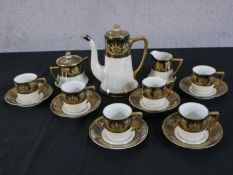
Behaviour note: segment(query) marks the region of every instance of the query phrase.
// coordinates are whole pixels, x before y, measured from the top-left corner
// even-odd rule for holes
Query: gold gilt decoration
[[[83,91],[82,91],[78,93],[73,94],[69,94],[65,93],[65,98],[64,102],[68,104],[78,104],[82,102],[86,99],[86,93],[84,89]]]
[[[110,120],[105,117],[104,123],[107,130],[109,130],[111,132],[116,133],[120,133],[128,130],[128,128],[129,130],[132,124],[132,119],[131,117],[124,120]]]
[[[149,99],[159,99],[164,97],[165,95],[165,88],[166,88],[165,86],[156,88],[148,87],[143,85],[143,96]]]
[[[154,61],[153,68],[154,70],[160,72],[166,72],[172,70],[172,61],[170,60],[166,61],[162,61],[154,60],[153,63]]]
[[[213,76],[215,75],[199,75],[195,73],[193,73],[192,80],[193,83],[200,86],[209,86],[213,85],[215,77]]]
[[[59,71],[59,75],[65,77],[71,77],[76,76],[82,73],[81,64],[78,64],[80,65],[69,67],[60,67]]]
[[[32,82],[20,84],[15,83],[17,84],[15,85],[16,87],[17,92],[21,94],[28,94],[34,92],[38,89],[37,82],[35,81]]]
[[[128,40],[122,40],[126,42],[121,42],[121,40],[117,41],[119,40],[115,40],[113,41],[106,41],[106,55],[110,57],[117,58],[119,58],[127,56],[130,54],[130,46],[128,42],[126,41]]]

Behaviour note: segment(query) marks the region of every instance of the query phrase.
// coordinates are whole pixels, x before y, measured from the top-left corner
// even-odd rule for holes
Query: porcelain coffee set
[[[153,59],[152,69],[148,77],[144,78],[140,88],[135,77],[141,69],[146,58],[148,42],[145,37],[130,38],[130,35],[128,31],[121,30],[119,25],[114,25],[112,30],[105,33],[105,66],[99,64],[97,50],[93,39],[88,35],[83,38],[89,42],[91,49],[91,58],[90,62],[92,72],[97,79],[101,82],[99,91],[107,95],[113,97],[119,97],[129,95],[129,102],[136,108],[144,112],[155,113],[167,111],[176,108],[180,103],[180,97],[173,89],[173,85],[176,79],[176,74],[183,62],[182,58],[174,58],[172,54],[164,52],[154,51],[150,53]],[[94,86],[87,86],[88,78],[82,64],[88,58],[70,54],[72,52],[66,52],[65,56],[59,57],[56,61],[57,66],[50,67],[50,71],[55,80],[55,85],[61,89],[61,93],[54,97],[50,104],[50,108],[54,114],[61,117],[76,118],[83,117],[97,109],[100,105],[101,99]],[[219,142],[223,136],[223,129],[218,119],[220,113],[216,112],[209,112],[207,108],[201,104],[192,102],[188,102],[179,106],[178,111],[165,118],[162,127],[163,133],[170,141],[179,146],[192,149],[203,149],[213,146]],[[113,103],[108,105],[103,109],[102,116],[94,120],[90,126],[89,131],[89,136],[93,142],[102,147],[110,149],[124,149],[133,147],[139,144],[147,137],[148,131],[147,123],[143,119],[143,112],[133,112],[132,108],[128,105],[123,103]],[[215,68],[205,65],[194,66],[192,75],[184,78],[180,82],[179,87],[186,93],[196,98],[203,99],[211,99],[225,94],[228,90],[227,84],[223,80],[224,76],[224,72],[216,72]],[[53,90],[51,86],[47,83],[45,78],[39,78],[35,73],[23,73],[14,78],[15,87],[9,90],[5,96],[5,101],[10,104],[22,107],[29,107],[34,106],[44,101],[52,94]],[[144,41],[144,50],[141,62],[136,70],[133,70],[132,64],[131,51],[132,44],[138,41]],[[176,69],[174,69],[174,65],[177,61]],[[57,74],[53,71],[57,70]]]

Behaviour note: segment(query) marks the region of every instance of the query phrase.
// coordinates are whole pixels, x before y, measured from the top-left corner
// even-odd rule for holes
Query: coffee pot
[[[91,48],[91,69],[95,77],[101,82],[100,89],[105,94],[112,96],[123,96],[130,92],[138,87],[138,83],[135,77],[142,67],[146,58],[148,43],[147,39],[143,36],[134,38],[130,38],[129,31],[121,30],[119,25],[115,24],[112,30],[105,32],[105,64],[104,66],[99,63],[96,45],[91,37],[87,35],[83,38],[90,42],[89,43]],[[132,63],[131,50],[132,44],[138,41],[144,41],[144,50],[142,58],[140,63],[136,70],[133,70]]]
[[[62,84],[68,81],[75,80],[81,81],[87,84],[88,80],[88,78],[85,73],[82,67],[83,60],[84,61],[88,59],[87,57],[83,57],[83,58],[77,55],[71,55],[71,51],[67,51],[65,55],[61,57],[59,57],[56,61],[57,66],[52,66],[49,68],[51,73],[55,80],[55,85],[60,88]],[[58,71],[57,75],[54,74],[54,70],[56,70]]]

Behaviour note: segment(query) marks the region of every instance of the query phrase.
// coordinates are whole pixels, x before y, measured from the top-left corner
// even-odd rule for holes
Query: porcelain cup
[[[46,84],[46,79],[44,78],[38,78],[36,74],[32,73],[22,73],[24,74],[17,75],[14,79],[14,81],[17,93],[17,98],[20,102],[25,103],[30,103],[35,101],[39,99],[39,96],[40,92],[38,83],[40,82],[44,84],[42,85]]]
[[[204,94],[202,95],[209,94],[213,91],[214,86],[216,86],[216,84],[214,84],[214,81],[217,76],[219,76],[222,81],[224,77],[224,72],[216,72],[216,69],[210,66],[202,65],[197,66],[193,67],[193,74],[191,80],[192,78],[192,85],[191,87],[194,92],[198,94]]]
[[[212,123],[218,120],[219,116],[219,112],[215,111],[211,112],[203,105],[199,103],[189,102],[181,105],[180,106],[178,110],[179,116],[179,122],[178,124],[180,128],[179,129],[179,135],[186,140],[192,141],[196,141],[201,140],[204,136],[207,125]]]
[[[167,52],[165,52],[155,51],[155,50],[150,53],[153,58],[153,64],[152,69],[149,75],[150,76],[158,76],[166,80],[170,80],[172,76],[173,77],[174,77],[180,68],[183,62],[183,59],[181,58],[174,58],[173,55]],[[178,65],[174,71],[174,63],[177,62],[178,64]]]
[[[123,103],[114,103],[105,107],[103,111],[104,121],[104,126],[108,132],[109,133],[108,135],[111,139],[116,141],[118,140],[122,140],[122,138],[128,139],[131,135],[132,125],[133,117],[142,117],[142,113],[140,112],[132,112],[132,111],[131,107]]]
[[[142,101],[144,105],[154,108],[160,107],[164,105],[165,105],[166,99],[165,100],[166,95],[168,95],[172,89],[174,82],[175,81],[166,81],[165,79],[158,77],[148,77],[144,79],[143,78],[142,85],[143,94]],[[167,89],[168,91],[168,92],[166,91]]]
[[[61,90],[64,95],[64,100],[63,107],[67,112],[74,113],[78,113],[86,109],[88,101],[87,100],[86,90],[91,90],[95,91],[95,87],[94,86],[90,86],[86,87],[86,85],[84,82],[80,81],[69,81],[62,84],[61,89]]]

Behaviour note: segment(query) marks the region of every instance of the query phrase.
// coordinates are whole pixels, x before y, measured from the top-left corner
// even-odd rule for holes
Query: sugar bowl
[[[57,66],[52,66],[49,68],[50,70],[51,75],[54,77],[55,81],[55,85],[60,88],[62,84],[68,81],[75,80],[81,81],[86,84],[87,84],[88,80],[88,78],[85,73],[82,66],[83,62],[84,61],[88,59],[87,57],[83,57],[83,58],[77,55],[71,55],[71,52],[67,51],[65,55],[66,56],[59,57],[56,61]],[[54,70],[56,70],[58,71],[57,75],[55,75]]]

